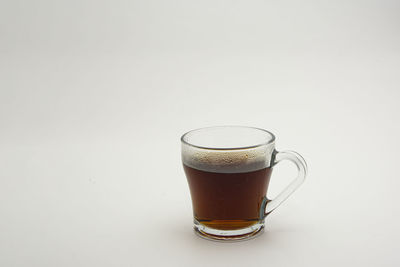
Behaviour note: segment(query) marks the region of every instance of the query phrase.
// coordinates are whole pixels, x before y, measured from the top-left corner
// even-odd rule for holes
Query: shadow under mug
[[[198,129],[187,132],[181,138],[181,149],[183,166],[189,186],[191,195],[194,219],[194,230],[200,236],[207,239],[226,241],[249,239],[261,233],[264,227],[265,217],[276,208],[294,192],[303,182],[306,176],[307,170],[306,164],[303,158],[295,152],[289,151],[279,152],[275,150],[275,136],[268,131],[259,128],[239,126],[218,126]],[[298,169],[298,176],[274,199],[270,200],[266,197],[272,169],[276,164],[286,159],[294,163]]]

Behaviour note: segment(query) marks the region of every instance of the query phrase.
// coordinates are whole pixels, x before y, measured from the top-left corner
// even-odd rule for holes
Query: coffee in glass
[[[199,129],[188,132],[182,136],[182,157],[183,165],[189,186],[192,200],[195,232],[205,238],[216,240],[238,240],[247,239],[255,236],[263,230],[265,217],[269,213],[285,200],[304,180],[306,173],[306,165],[304,159],[295,152],[276,152],[275,147],[275,138],[273,134],[265,130],[251,127],[233,126],[220,126]],[[266,196],[273,166],[282,159],[287,159],[295,163],[299,171],[298,177],[280,194],[273,200],[268,200]]]

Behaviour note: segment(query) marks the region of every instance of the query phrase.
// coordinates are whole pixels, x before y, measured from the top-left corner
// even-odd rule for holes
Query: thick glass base
[[[248,240],[254,238],[263,233],[264,227],[264,222],[262,221],[249,227],[244,228],[236,230],[224,230],[214,229],[200,224],[199,222],[195,221],[194,228],[195,233],[199,236],[203,238],[208,240],[228,242],[231,241],[241,241]]]

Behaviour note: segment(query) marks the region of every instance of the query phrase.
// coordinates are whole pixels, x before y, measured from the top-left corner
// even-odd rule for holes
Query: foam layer
[[[273,149],[273,145],[259,147],[250,149],[236,150],[226,151],[228,150],[209,150],[196,148],[185,145],[182,146],[182,160],[184,164],[190,167],[204,171],[215,172],[228,173],[249,172],[265,168],[270,166],[271,158]]]

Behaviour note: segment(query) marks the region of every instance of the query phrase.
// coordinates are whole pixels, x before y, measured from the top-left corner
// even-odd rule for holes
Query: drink
[[[205,239],[229,241],[234,240],[245,240],[256,236],[263,231],[265,223],[265,218],[294,192],[304,180],[307,170],[305,161],[300,155],[292,151],[285,151],[279,152],[275,150],[275,135],[265,130],[257,128],[240,126],[218,126],[198,129],[188,132],[181,137],[181,150],[182,162],[189,186],[191,195],[194,219],[194,232]],[[288,160],[294,163],[298,170],[298,176],[274,199],[268,200],[266,196],[273,166],[277,164],[283,160]]]
[[[227,172],[211,172],[190,167],[184,164],[184,168],[189,185],[192,199],[193,211],[195,220],[204,225],[214,229],[225,230],[236,230],[248,227],[258,223],[264,215],[264,209],[260,215],[263,201],[266,194],[272,169],[270,168],[264,168],[252,171],[231,173]],[[239,172],[240,166],[231,166],[235,170]]]

